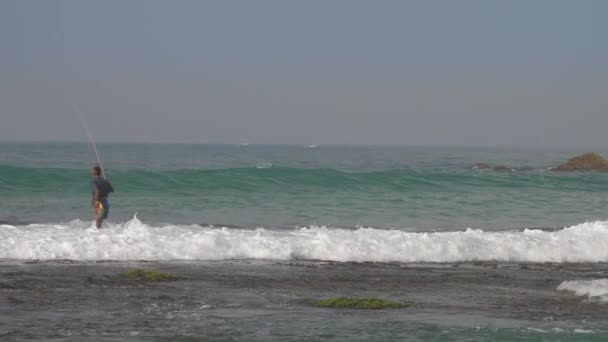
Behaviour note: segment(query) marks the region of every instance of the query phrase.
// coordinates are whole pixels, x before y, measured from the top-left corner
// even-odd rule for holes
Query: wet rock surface
[[[477,163],[473,164],[472,169],[477,170],[489,170],[499,172],[519,172],[532,171],[533,169],[532,167],[526,166],[519,166],[497,165],[492,165],[485,163]]]
[[[581,155],[577,156],[571,159],[565,163],[558,166],[555,170],[558,171],[593,171],[608,172],[608,161],[598,154],[594,153],[588,153]]]
[[[28,337],[34,339],[55,338],[65,336],[202,336],[213,339],[230,337],[243,338],[261,333],[259,340],[278,340],[299,337],[322,340],[316,329],[331,323],[327,330],[349,322],[360,325],[383,320],[415,323],[426,322],[431,318],[439,325],[468,324],[493,324],[515,326],[546,324],[563,327],[580,325],[607,326],[606,306],[556,289],[564,280],[601,278],[608,276],[608,264],[521,264],[489,263],[444,264],[378,264],[368,263],[225,261],[221,262],[163,263],[80,263],[62,262],[18,263],[0,262],[0,336],[5,338]],[[406,308],[369,313],[316,308],[314,304],[320,299],[340,296],[378,297],[409,304]],[[177,274],[180,280],[170,282],[150,283],[127,278],[124,273],[135,266]]]

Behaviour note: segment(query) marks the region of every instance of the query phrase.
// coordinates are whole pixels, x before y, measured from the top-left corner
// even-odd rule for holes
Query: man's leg
[[[106,209],[103,203],[104,202],[97,202],[96,205],[96,226],[99,230],[101,228],[103,220],[105,217],[106,213],[105,211]]]

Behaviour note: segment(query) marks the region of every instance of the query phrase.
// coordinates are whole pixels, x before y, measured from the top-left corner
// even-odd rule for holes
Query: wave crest
[[[583,297],[587,297],[589,300],[596,301],[603,303],[608,303],[608,279],[598,279],[594,280],[585,280],[565,281],[558,286],[557,290],[564,291],[569,291],[574,293],[575,295]]]
[[[207,191],[214,190],[235,190],[248,192],[271,192],[288,189],[336,189],[387,192],[433,191],[439,189],[446,189],[479,187],[506,188],[537,188],[582,191],[605,191],[608,179],[603,174],[587,174],[583,182],[578,176],[540,172],[523,173],[516,175],[497,173],[480,173],[468,170],[451,171],[404,169],[395,169],[380,171],[352,172],[327,168],[295,168],[276,166],[271,163],[262,163],[252,167],[217,169],[182,170],[115,170],[111,173],[113,183],[121,185],[122,193],[153,189],[164,192],[181,193],[196,189]],[[0,194],[4,192],[10,194],[19,189],[20,192],[45,190],[52,191],[59,189],[76,193],[82,191],[82,185],[88,181],[88,172],[79,169],[27,168],[0,165]]]
[[[455,232],[418,233],[370,228],[361,228],[353,230],[313,226],[299,229],[272,230],[261,228],[251,230],[192,225],[169,225],[161,227],[149,226],[136,218],[121,224],[110,224],[108,228],[98,231],[90,223],[77,220],[66,224],[37,224],[22,226],[0,225],[0,259],[51,260],[59,259],[82,260],[206,260],[251,259],[288,260],[294,259],[339,261],[344,262],[461,262],[472,261],[537,262],[608,262],[608,222],[589,222],[554,232],[535,230],[500,232],[487,232],[475,229]]]

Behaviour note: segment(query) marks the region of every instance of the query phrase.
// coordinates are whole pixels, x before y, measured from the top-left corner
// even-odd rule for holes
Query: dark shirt
[[[99,177],[92,180],[91,187],[93,195],[93,197],[95,193],[98,189],[99,191],[99,195],[100,199],[107,199],[109,193],[114,191],[114,190],[111,184],[106,179]]]

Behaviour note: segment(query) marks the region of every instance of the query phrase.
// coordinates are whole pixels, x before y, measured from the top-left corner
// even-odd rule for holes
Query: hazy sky
[[[304,1],[167,1],[20,1],[2,0],[0,4],[0,140],[86,140],[73,106],[75,102],[87,113],[92,132],[99,141],[155,142],[341,144],[576,146],[608,146],[608,1],[485,1],[374,1],[334,0]]]

